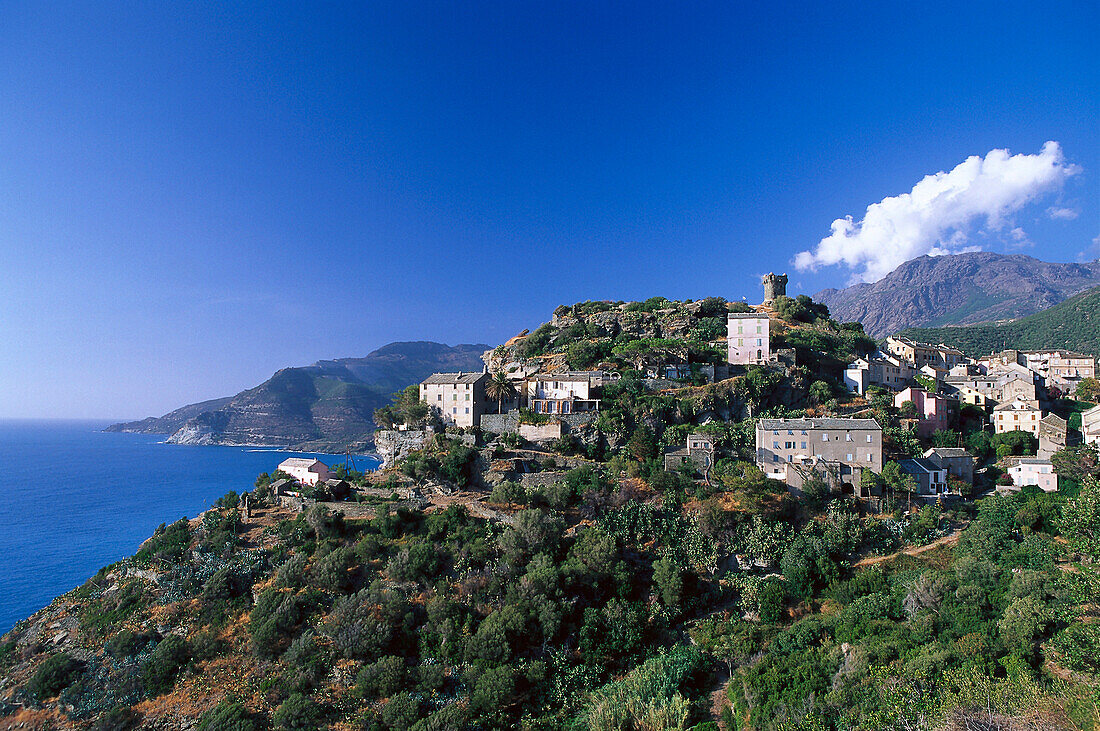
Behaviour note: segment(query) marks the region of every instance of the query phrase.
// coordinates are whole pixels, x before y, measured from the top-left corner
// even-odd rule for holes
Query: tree
[[[637,461],[642,462],[656,458],[657,454],[657,443],[652,430],[647,425],[643,424],[637,427],[630,438],[627,444],[627,448],[629,452]]]
[[[1100,402],[1100,379],[1093,377],[1082,378],[1078,385],[1076,391],[1076,395],[1077,399],[1094,403]]]
[[[682,598],[683,580],[679,565],[672,558],[665,556],[653,563],[653,583],[658,595],[665,606],[673,609],[678,607]]]
[[[1051,461],[1058,476],[1079,482],[1086,477],[1100,477],[1100,454],[1095,443],[1085,445],[1076,445],[1059,451],[1052,455]]]
[[[819,405],[829,400],[832,396],[832,388],[826,381],[818,380],[813,383],[809,389],[809,398],[815,404]]]
[[[490,378],[486,384],[486,395],[491,399],[498,401],[498,413],[502,413],[502,408],[503,400],[510,399],[516,395],[516,389],[514,385],[503,371],[499,371]]]
[[[903,418],[917,418],[919,414],[916,404],[911,400],[906,400],[899,406],[899,415]]]
[[[1094,478],[1085,478],[1082,483],[1080,492],[1076,497],[1067,501],[1063,508],[1061,527],[1063,535],[1068,539],[1071,548],[1075,551],[1089,556],[1096,560],[1100,559],[1100,481]]]

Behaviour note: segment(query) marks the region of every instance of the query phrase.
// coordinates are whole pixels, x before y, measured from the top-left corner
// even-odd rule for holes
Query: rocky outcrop
[[[959,325],[1019,318],[1053,306],[1074,295],[1100,284],[1100,261],[1081,263],[1048,263],[1023,255],[1004,255],[987,251],[934,257],[924,256],[905,263],[878,282],[857,284],[842,290],[825,289],[812,298],[828,306],[834,320],[861,322],[869,335],[880,338],[910,327]]]
[[[427,430],[406,431],[388,430],[377,430],[374,435],[375,450],[382,462],[380,469],[391,466],[411,453],[421,449],[434,436],[434,432]]]

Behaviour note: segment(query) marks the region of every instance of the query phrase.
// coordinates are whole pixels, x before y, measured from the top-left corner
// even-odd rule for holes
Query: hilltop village
[[[807,296],[786,296],[786,276],[770,274],[759,305],[710,297],[699,301],[585,302],[557,308],[549,321],[483,353],[481,370],[434,374],[404,389],[373,414],[382,468],[368,472],[307,457],[286,458],[241,495],[232,490],[198,518],[161,526],[135,555],[110,566],[0,638],[0,728],[406,731],[525,729],[532,731],[876,731],[880,729],[1087,729],[1100,720],[1100,540],[1100,393],[1094,357],[1060,350],[976,354],[896,336],[878,342]]]
[[[641,420],[639,437],[656,438],[664,468],[707,483],[714,481],[716,464],[723,459],[751,461],[766,477],[784,482],[797,497],[807,480],[838,493],[858,496],[867,510],[892,512],[900,495],[909,506],[930,501],[943,504],[996,489],[1013,491],[1032,484],[1047,492],[1058,489],[1053,455],[1071,446],[1100,443],[1100,407],[1079,407],[1097,398],[1096,357],[1062,350],[1026,352],[1011,350],[971,359],[955,348],[891,336],[879,347],[852,324],[839,326],[839,332],[855,336],[847,352],[824,340],[806,343],[806,334],[819,335],[828,312],[804,296],[794,299],[785,296],[786,275],[764,276],[764,302],[756,306],[708,302],[654,304],[633,339],[590,358],[593,369],[573,369],[585,340],[571,341],[563,352],[535,352],[531,344],[556,332],[623,338],[620,317],[646,311],[629,304],[586,303],[557,311],[550,324],[484,354],[485,372],[436,373],[402,395],[376,419],[394,428],[379,430],[375,439],[387,467],[425,446],[439,433],[490,447],[487,485],[505,477],[521,479],[540,467],[518,455],[503,461],[493,453],[518,443],[565,458],[605,454],[613,443],[636,436],[607,425],[607,410],[618,416],[617,400],[626,392],[683,400],[734,390],[749,380],[794,386],[787,398],[776,401],[735,399],[721,408]],[[725,316],[725,337],[702,343],[678,336],[690,320]],[[729,438],[730,425],[750,423],[752,448]],[[415,397],[423,409],[410,411],[401,407]],[[857,357],[838,368],[836,358],[853,353]]]

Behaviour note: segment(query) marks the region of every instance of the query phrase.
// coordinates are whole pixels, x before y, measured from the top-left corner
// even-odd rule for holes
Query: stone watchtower
[[[785,287],[788,279],[786,274],[778,275],[770,273],[763,277],[764,297],[763,303],[769,305],[773,303],[777,297],[785,295]]]

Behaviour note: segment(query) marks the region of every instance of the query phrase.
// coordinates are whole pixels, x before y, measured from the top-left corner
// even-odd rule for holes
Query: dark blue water
[[[250,491],[258,473],[272,471],[287,456],[315,456],[330,465],[343,464],[344,456],[296,454],[270,449],[188,446],[161,444],[162,436],[106,433],[100,431],[108,422],[69,421],[65,422],[0,421],[0,464],[3,478],[0,490],[0,634],[50,602],[53,598],[81,584],[101,567],[134,553],[159,524],[197,515],[230,490]],[[374,469],[378,462],[365,457],[354,458],[359,469]]]

